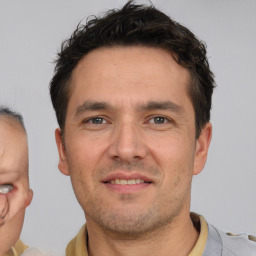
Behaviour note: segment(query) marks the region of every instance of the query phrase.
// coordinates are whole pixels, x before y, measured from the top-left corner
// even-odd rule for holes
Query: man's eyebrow
[[[145,104],[140,104],[138,107],[138,111],[142,111],[159,110],[167,110],[175,112],[178,114],[182,114],[184,111],[183,107],[174,103],[170,101],[162,101],[164,102],[158,101],[151,101]],[[87,111],[107,110],[113,110],[113,106],[105,102],[93,102],[87,101],[77,107],[75,114],[75,116],[78,116],[83,113]]]
[[[93,102],[87,101],[89,102],[85,102],[81,105],[77,107],[75,114],[77,116],[83,113],[84,112],[88,111],[92,111],[103,110],[112,109],[112,107],[108,104],[104,102]]]
[[[157,101],[150,101],[144,105],[140,105],[138,109],[140,111],[160,110],[169,110],[175,112],[179,114],[182,114],[184,111],[183,107],[174,103],[170,101],[159,102]]]

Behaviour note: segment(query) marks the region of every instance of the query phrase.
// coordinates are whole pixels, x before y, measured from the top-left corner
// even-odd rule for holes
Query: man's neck
[[[138,236],[123,236],[119,234],[115,234],[112,232],[104,230],[87,221],[88,235],[88,246],[89,256],[149,256],[153,255],[164,256],[177,256],[175,255],[184,256],[188,255],[195,245],[198,238],[198,232],[195,228],[189,214],[185,217],[177,218],[171,223],[149,233]]]

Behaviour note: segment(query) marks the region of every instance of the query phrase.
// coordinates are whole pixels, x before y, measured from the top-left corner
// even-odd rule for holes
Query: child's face
[[[17,241],[20,235],[24,219],[25,209],[31,202],[33,194],[29,188],[28,175],[28,153],[27,138],[24,131],[16,121],[0,119],[0,185],[9,184],[13,186],[12,190],[6,194],[0,194],[0,219],[1,217],[0,226],[0,256],[9,250]]]

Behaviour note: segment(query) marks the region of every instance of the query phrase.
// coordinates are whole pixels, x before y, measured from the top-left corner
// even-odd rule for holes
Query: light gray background
[[[57,166],[58,158],[53,131],[57,125],[48,94],[48,85],[53,73],[53,61],[60,46],[61,41],[69,36],[80,20],[90,15],[105,11],[110,8],[120,7],[126,1],[116,0],[95,1],[87,0],[47,0],[43,1],[27,0],[0,0],[0,104],[6,104],[23,113],[29,137],[30,155],[30,174],[31,186],[34,190],[34,199],[27,212],[22,238],[26,243],[47,250],[51,249],[58,253],[63,253],[65,245],[76,233],[84,221],[83,213],[75,198],[68,178],[59,173]],[[189,27],[196,35],[207,43],[210,65],[215,74],[218,87],[214,92],[212,117],[213,129],[213,138],[206,167],[202,173],[194,178],[192,198],[192,210],[204,215],[208,221],[227,231],[236,233],[245,232],[256,234],[256,211],[255,198],[256,172],[255,168],[256,150],[256,108],[255,104],[256,92],[256,55],[255,51],[256,41],[256,1],[252,0],[169,0],[152,1],[155,5],[181,23]]]

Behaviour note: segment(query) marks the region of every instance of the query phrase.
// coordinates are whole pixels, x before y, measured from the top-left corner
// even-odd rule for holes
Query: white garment
[[[43,256],[43,255],[40,251],[35,248],[29,248],[25,250],[21,255],[22,256]]]
[[[20,255],[23,256],[55,256],[55,255],[47,253],[46,254],[42,253],[37,249],[32,247],[31,247],[27,249]]]

